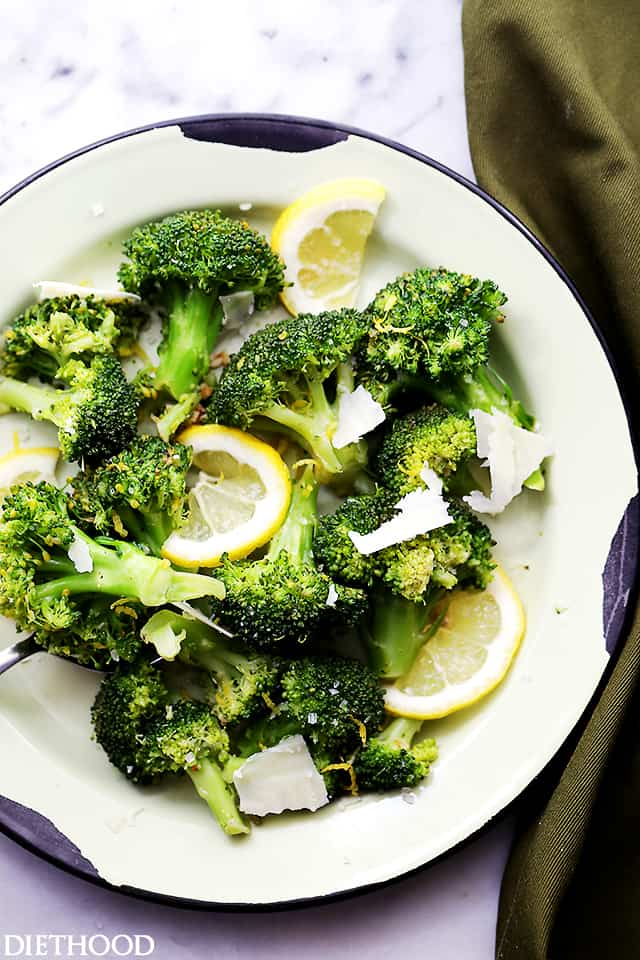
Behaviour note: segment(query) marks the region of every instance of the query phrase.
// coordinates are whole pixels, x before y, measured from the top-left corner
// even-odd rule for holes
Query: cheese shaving
[[[462,499],[476,512],[494,514],[502,512],[515,496],[521,492],[524,482],[539,466],[545,458],[553,453],[553,447],[549,439],[537,432],[529,431],[515,425],[507,415],[496,410],[489,414],[476,408],[470,412],[475,424],[477,439],[477,456],[484,460],[483,465],[489,469],[491,481],[491,495],[487,496],[479,490],[473,491]]]
[[[446,525],[452,521],[447,504],[442,495],[442,481],[426,463],[419,476],[427,484],[427,488],[413,491],[403,497],[394,507],[398,512],[396,516],[380,525],[375,531],[363,535],[355,531],[350,531],[349,536],[357,550],[364,555],[369,555],[392,545],[412,539],[417,536]]]
[[[361,384],[352,392],[343,389],[339,391],[338,422],[332,440],[333,445],[336,449],[340,449],[359,440],[385,420],[385,413],[382,407]]]

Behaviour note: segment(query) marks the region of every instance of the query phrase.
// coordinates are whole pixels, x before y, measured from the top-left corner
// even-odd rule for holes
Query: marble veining
[[[459,0],[272,0],[264,5],[252,0],[236,0],[228,6],[212,0],[149,0],[75,3],[71,0],[32,0],[25,4],[0,4],[0,192],[47,162],[75,148],[121,130],[162,119],[209,112],[261,111],[315,116],[365,128],[406,143],[471,176],[465,124]]]

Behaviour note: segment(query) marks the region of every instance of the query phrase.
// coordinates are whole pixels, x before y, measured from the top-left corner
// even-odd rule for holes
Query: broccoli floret
[[[30,414],[34,419],[50,421],[58,427],[59,446],[64,457],[70,461],[98,462],[118,452],[131,443],[136,433],[138,400],[135,391],[127,381],[118,360],[112,354],[94,358],[88,367],[78,360],[70,360],[57,373],[56,378],[67,385],[67,389],[61,390],[48,386],[36,386],[0,375],[0,405]]]
[[[354,587],[369,588],[375,585],[385,585],[395,594],[413,601],[426,602],[432,592],[441,588],[450,589],[457,585],[463,585],[484,588],[490,580],[494,565],[491,556],[492,538],[489,529],[465,506],[453,500],[447,504],[452,522],[409,540],[395,544],[368,555],[361,554],[348,535],[352,531],[363,534],[371,533],[394,515],[394,497],[381,489],[374,494],[348,498],[334,514],[320,518],[313,543],[314,556],[323,569],[337,581]]]
[[[72,490],[70,508],[75,516],[101,533],[115,533],[121,537],[129,537],[132,541],[147,546],[152,553],[159,555],[163,544],[172,531],[185,518],[186,478],[192,459],[191,448],[182,444],[170,445],[157,438],[146,436],[135,437],[130,447],[99,466],[85,469],[71,479]]]
[[[251,719],[257,714],[266,710],[268,702],[275,698],[282,666],[277,659],[266,654],[242,653],[231,645],[222,643],[222,636],[203,623],[170,610],[162,610],[153,615],[143,628],[143,636],[146,641],[155,644],[160,655],[167,646],[179,651],[179,659],[206,672],[212,682],[211,705],[222,724]]]
[[[370,790],[385,791],[416,786],[429,772],[431,763],[437,759],[438,753],[434,739],[425,739],[414,745],[414,739],[421,729],[423,721],[401,717],[394,720],[381,732],[367,742],[365,746],[357,752],[353,765],[359,790]]]
[[[226,588],[224,603],[213,602],[213,612],[220,617],[240,641],[252,648],[267,650],[282,648],[311,639],[334,624],[337,618],[345,625],[354,624],[366,613],[367,601],[362,591],[334,585],[330,577],[316,568],[311,550],[314,528],[317,517],[317,483],[312,465],[307,465],[294,485],[288,513],[283,525],[271,541],[267,554],[262,559],[233,561],[225,558],[216,572]]]
[[[301,732],[309,744],[333,756],[348,752],[380,729],[384,719],[384,692],[373,672],[358,660],[333,656],[329,657],[310,657],[292,662],[282,676],[282,688],[287,712],[299,723]]]
[[[229,759],[229,738],[207,705],[193,702],[180,701],[167,708],[165,717],[156,720],[145,730],[140,752],[144,757],[145,770],[152,775],[185,772],[191,779],[199,795],[206,803],[225,833],[232,835],[249,834],[249,828],[239,812],[234,789],[224,780],[222,768]]]
[[[360,358],[365,368],[375,371],[382,380],[394,378],[397,372],[421,374],[435,381],[448,374],[470,373],[488,360],[488,344],[492,321],[501,320],[500,308],[507,299],[492,281],[481,281],[471,276],[444,270],[422,268],[399,277],[379,292],[367,309],[370,319],[369,335],[360,348]]]
[[[468,416],[457,413],[435,404],[394,419],[390,432],[384,438],[375,456],[373,468],[382,485],[398,499],[416,489],[424,488],[425,484],[420,476],[425,464],[447,482],[464,467],[466,462],[476,452],[476,436],[473,420]]]
[[[149,782],[152,778],[140,749],[146,727],[154,718],[164,715],[165,707],[169,700],[169,692],[158,668],[143,660],[117,668],[103,679],[94,702],[91,716],[97,742],[101,745],[111,763],[134,782]]]
[[[284,701],[277,705],[271,716],[259,718],[244,729],[237,742],[237,754],[244,758],[278,744],[283,738],[299,734],[304,737],[317,769],[323,775],[329,796],[333,797],[349,789],[352,784],[350,758],[354,750],[380,729],[384,719],[384,695],[375,675],[359,661],[337,657],[305,658],[290,664],[282,679]]]
[[[55,379],[58,369],[71,359],[89,358],[94,355],[111,354],[115,351],[123,355],[129,352],[145,316],[139,304],[126,301],[107,302],[90,295],[85,298],[73,295],[46,299],[31,306],[13,322],[5,333],[0,359],[3,373],[10,377],[21,379],[35,375],[46,381]]]
[[[352,392],[354,384],[351,356],[355,347],[366,334],[369,320],[354,310],[346,309],[316,315],[304,314],[269,325],[248,338],[226,368],[209,406],[209,419],[248,430],[252,425],[278,430],[293,438],[316,459],[327,479],[357,471],[365,463],[365,445],[361,442],[350,444],[338,450],[331,441],[338,422],[340,398],[343,392]]]
[[[111,763],[134,782],[148,783],[165,774],[185,771],[225,831],[231,834],[247,833],[248,829],[238,811],[233,791],[224,781],[221,767],[229,758],[229,739],[207,706],[182,700],[172,703],[170,693],[158,668],[142,661],[117,670],[103,680],[92,709],[92,719],[97,742],[103,747]]]
[[[463,415],[476,408],[489,413],[496,409],[509,416],[517,426],[531,430],[535,425],[535,419],[514,396],[510,387],[487,363],[492,323],[504,320],[501,309],[507,298],[492,281],[483,281],[443,269],[431,270],[422,268],[398,278],[378,293],[367,309],[372,323],[368,339],[363,342],[358,355],[359,377],[365,384],[370,380],[380,383],[379,391],[389,400],[397,389],[408,388],[427,394],[439,403]],[[536,469],[525,485],[534,489],[544,489],[544,479],[540,469]]]
[[[0,525],[0,612],[14,619],[21,630],[38,630],[37,637],[41,643],[43,635],[76,627],[81,622],[88,601],[113,597],[123,602],[136,601],[145,606],[157,606],[204,596],[223,595],[224,587],[212,577],[175,571],[167,560],[151,557],[134,545],[104,538],[95,541],[71,521],[66,494],[49,483],[34,484],[29,482],[13,488],[5,500]]]
[[[78,616],[71,625],[57,631],[49,629],[36,629],[36,638],[39,644],[51,654],[74,660],[81,664],[101,670],[112,668],[116,662],[133,662],[140,655],[141,643],[138,626],[142,609],[135,603],[112,604],[112,598],[103,601],[92,598],[87,602],[77,601]]]
[[[155,378],[157,387],[165,389],[177,400],[194,391],[209,369],[210,356],[221,329],[224,315],[218,296],[242,290],[254,291],[256,308],[263,309],[272,305],[284,284],[284,265],[270,247],[266,239],[243,222],[225,217],[219,211],[202,210],[181,212],[136,228],[124,244],[124,253],[129,259],[121,265],[118,276],[125,289],[139,294],[164,308],[166,313],[159,363]]]

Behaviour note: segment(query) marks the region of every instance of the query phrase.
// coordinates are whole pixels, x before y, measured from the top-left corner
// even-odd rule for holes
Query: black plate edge
[[[640,462],[640,416],[631,403],[630,385],[626,383],[607,341],[574,283],[564,268],[529,228],[490,193],[442,163],[400,143],[358,128],[317,119],[280,114],[238,113],[234,114],[205,114],[156,122],[115,134],[80,148],[37,170],[0,196],[0,206],[41,177],[68,162],[107,144],[129,137],[166,127],[177,126],[186,137],[216,142],[215,127],[228,135],[229,125],[239,124],[238,136],[251,140],[251,130],[258,121],[263,132],[271,123],[280,129],[279,145],[287,126],[323,130],[337,136],[328,143],[335,143],[354,135],[389,147],[441,172],[485,201],[527,239],[554,270],[573,296],[596,336],[616,382],[626,416],[636,467]],[[541,771],[519,794],[469,836],[433,859],[401,874],[384,880],[328,894],[268,904],[220,903],[179,898],[133,887],[112,885],[95,874],[95,868],[82,855],[80,860],[88,864],[88,869],[77,865],[78,849],[43,816],[25,807],[20,808],[29,813],[35,826],[37,820],[43,821],[49,833],[53,831],[66,842],[56,841],[56,845],[64,854],[44,850],[28,840],[0,814],[0,830],[28,851],[71,874],[103,888],[123,895],[184,909],[201,911],[261,913],[318,906],[366,894],[418,874],[474,841],[490,826],[499,822],[554,769],[561,765],[563,757],[568,757],[584,728],[592,709],[607,683],[620,651],[620,643],[614,643],[614,650],[592,698],[563,743]],[[639,552],[636,542],[633,597],[637,596]],[[620,634],[626,629],[633,604],[628,603]],[[312,150],[328,145],[320,136],[318,144],[297,149]],[[246,142],[246,146],[269,147],[263,136],[259,143]],[[201,136],[193,137],[200,124]],[[287,146],[277,145],[273,149],[286,150]],[[219,142],[230,142],[223,137]]]

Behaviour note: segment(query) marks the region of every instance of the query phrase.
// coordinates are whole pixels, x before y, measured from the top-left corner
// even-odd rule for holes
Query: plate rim
[[[27,807],[0,796],[0,832],[32,854],[73,876],[120,895],[182,909],[228,913],[264,913],[303,908],[341,901],[381,889],[416,875],[469,845],[492,826],[505,818],[542,780],[577,739],[608,680],[620,653],[621,645],[617,642],[598,684],[586,706],[557,750],[535,777],[511,800],[471,834],[431,860],[383,880],[362,884],[335,892],[268,903],[225,903],[174,896],[127,885],[115,885],[100,877],[76,846],[45,817]],[[640,412],[635,414],[630,394],[631,389],[604,334],[570,276],[546,246],[526,224],[488,191],[438,160],[395,140],[354,126],[305,116],[256,112],[200,114],[164,120],[138,126],[100,139],[68,153],[31,173],[0,195],[0,207],[39,179],[70,161],[114,142],[162,128],[178,127],[185,136],[193,138],[193,128],[219,124],[242,131],[257,123],[274,130],[278,126],[301,132],[302,127],[326,133],[326,139],[301,149],[310,152],[354,136],[374,142],[411,158],[442,173],[487,203],[526,238],[551,267],[570,292],[595,335],[613,376],[626,418],[630,442],[636,467],[640,466]],[[636,550],[634,585],[620,633],[628,626],[631,611],[639,590],[640,551]],[[44,828],[50,847],[38,846],[38,839],[30,839],[27,833],[36,834]],[[21,832],[20,820],[32,823],[34,830]],[[23,812],[21,817],[11,817],[10,807],[17,807]],[[202,136],[207,142],[226,142],[213,136]],[[266,146],[261,143],[244,143],[247,148]],[[280,145],[271,149],[288,149]]]

